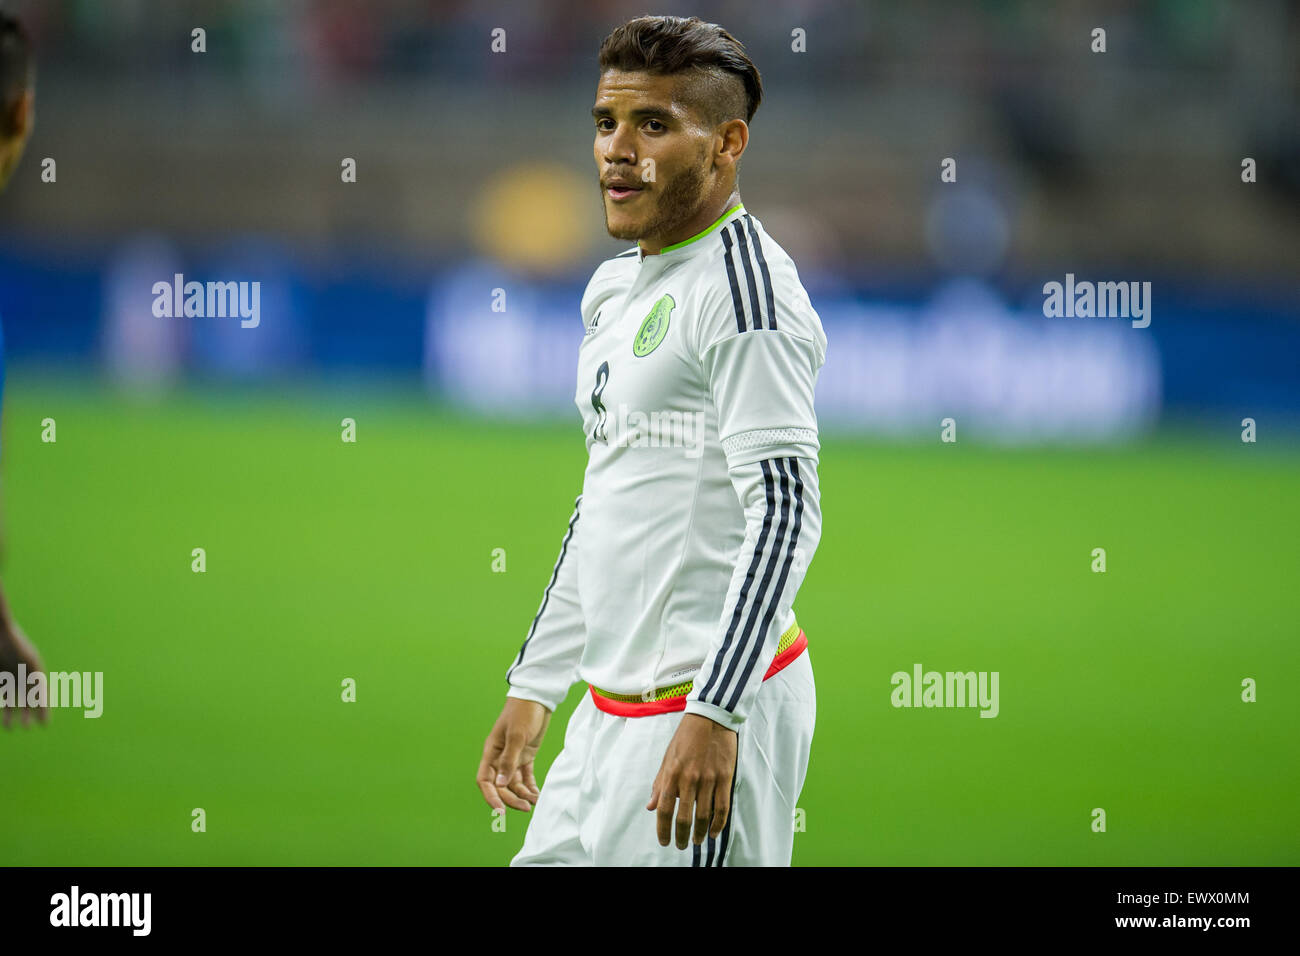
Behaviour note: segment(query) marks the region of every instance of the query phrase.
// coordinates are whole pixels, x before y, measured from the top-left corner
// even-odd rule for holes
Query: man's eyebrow
[[[672,119],[673,115],[670,111],[656,107],[642,107],[630,111],[632,117],[640,119],[649,118]],[[592,116],[596,119],[613,116],[613,110],[603,106],[597,106],[592,108]]]

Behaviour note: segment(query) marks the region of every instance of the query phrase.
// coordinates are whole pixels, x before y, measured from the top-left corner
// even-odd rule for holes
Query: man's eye
[[[652,125],[652,131],[659,131],[667,128],[664,124],[657,120],[652,119],[648,121],[648,125]],[[657,129],[653,128],[657,126]]]
[[[606,125],[613,121],[606,119],[599,119],[596,124],[598,129],[607,131],[609,127]]]

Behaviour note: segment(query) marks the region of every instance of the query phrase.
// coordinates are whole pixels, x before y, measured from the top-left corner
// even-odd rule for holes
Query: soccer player
[[[608,233],[639,244],[596,268],[580,303],[586,333],[579,350],[576,394],[590,460],[542,604],[507,675],[506,705],[486,741],[476,781],[490,807],[532,811],[525,842],[512,865],[789,865],[796,805],[805,778],[814,726],[815,690],[809,654],[791,605],[820,537],[814,384],[825,355],[825,334],[791,260],[741,202],[736,174],[762,94],[761,77],[740,43],[718,25],[676,17],[640,17],[614,30],[600,47],[594,151]],[[551,715],[577,678],[590,685],[568,726],[563,749],[538,790],[533,764]]]
[[[0,11],[0,190],[4,187],[20,159],[32,127],[33,113],[33,90],[30,48],[25,32],[16,20]],[[28,673],[44,670],[39,656],[14,619],[0,590],[0,673],[18,674],[18,665],[24,665]],[[3,396],[4,374],[3,351],[3,334],[0,328],[0,400]],[[4,728],[11,726],[14,711],[0,700]],[[25,727],[32,720],[33,709],[24,707],[20,710],[22,723]],[[34,708],[36,718],[47,721],[47,706]],[[26,687],[16,687],[17,694],[26,694]]]

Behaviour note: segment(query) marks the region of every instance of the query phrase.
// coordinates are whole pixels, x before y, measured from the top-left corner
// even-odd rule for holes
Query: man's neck
[[[709,203],[688,223],[669,236],[639,240],[639,247],[643,256],[659,254],[664,248],[675,245],[699,234],[713,224],[729,210],[742,203],[738,188],[732,190],[726,199],[719,203]]]

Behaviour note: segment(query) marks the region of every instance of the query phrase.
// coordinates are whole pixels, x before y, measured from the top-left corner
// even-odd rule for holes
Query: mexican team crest
[[[645,357],[655,350],[663,340],[668,330],[671,312],[675,306],[675,302],[671,295],[665,294],[656,303],[643,322],[634,340],[633,349],[635,357]]]

